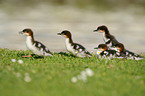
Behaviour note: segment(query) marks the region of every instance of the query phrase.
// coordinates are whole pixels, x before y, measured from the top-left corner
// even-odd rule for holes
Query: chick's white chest
[[[103,33],[103,39],[105,43],[110,39],[107,39],[105,33]]]
[[[36,48],[33,44],[31,36],[27,36],[26,39],[26,47],[34,53],[38,55],[43,55],[43,51],[42,53],[38,48]]]
[[[105,43],[109,41],[111,39],[106,38],[106,36],[104,32],[103,34],[103,39]],[[111,40],[109,44],[106,45],[110,47],[112,46],[112,42]]]
[[[69,41],[68,37],[65,42],[66,47],[67,51],[71,52],[71,53],[75,54],[75,49],[74,51],[73,47]]]

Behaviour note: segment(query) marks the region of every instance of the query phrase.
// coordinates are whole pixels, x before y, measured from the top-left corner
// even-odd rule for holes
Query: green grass
[[[59,54],[55,53],[53,57],[46,57],[45,59],[39,58],[21,58],[22,54],[27,55],[32,53],[28,51],[24,51],[20,50],[20,51],[4,49],[0,49],[0,95],[3,96],[144,96],[145,94],[145,59],[139,61],[129,60],[121,60],[115,59],[108,61],[110,60],[98,59],[97,59],[96,55],[91,58],[75,58],[70,55],[66,56]],[[94,76],[90,77],[88,77],[88,81],[86,82],[79,80],[75,83],[71,82],[71,78],[76,76],[86,69],[87,68],[89,68],[93,70],[94,74]],[[31,81],[27,83],[24,79],[26,74],[29,74]],[[19,59],[23,60],[23,64],[19,64],[18,62],[12,62],[11,59],[14,59],[19,60]],[[109,67],[109,66],[113,66],[114,67]]]

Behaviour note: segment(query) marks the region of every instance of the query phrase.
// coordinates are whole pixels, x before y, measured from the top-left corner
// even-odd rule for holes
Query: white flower
[[[119,51],[118,48],[114,48],[116,49],[114,50],[118,52]]]
[[[82,71],[80,76],[80,80],[83,80],[85,83],[87,80],[87,75],[86,71]]]
[[[81,76],[81,80],[85,82],[87,82],[87,76]]]
[[[30,82],[31,80],[31,78],[28,73],[25,73],[24,81],[26,82]]]
[[[101,52],[102,51],[97,51],[97,55],[99,55]]]
[[[32,79],[28,76],[25,76],[24,81],[26,82],[30,82],[31,80]]]
[[[21,73],[16,73],[16,77],[21,77]]]
[[[83,81],[86,82],[87,80],[87,76],[86,75],[82,76],[84,75],[78,75],[77,77],[78,79]]]
[[[90,76],[90,77],[94,75],[94,72],[89,68],[85,69],[87,70],[81,71],[81,75],[80,73],[77,77],[73,77],[72,80],[72,82],[75,83],[77,82],[77,79],[83,81],[83,82],[87,82],[87,77]]]
[[[78,82],[77,81],[77,78],[75,77],[74,77],[70,80],[74,83]]]
[[[78,79],[83,81],[86,82],[87,82],[87,75],[85,71],[82,71],[80,75],[77,76]]]
[[[82,77],[83,76],[79,75],[77,77],[80,81]]]
[[[11,59],[12,62],[16,62],[16,59]]]
[[[94,72],[89,68],[86,69],[86,74],[91,77],[92,76],[94,75]]]
[[[23,61],[22,60],[18,60],[18,63],[23,64]]]
[[[82,71],[81,73],[81,77],[82,76],[86,77],[87,76],[86,71]]]
[[[93,51],[89,52],[92,54],[93,54]]]

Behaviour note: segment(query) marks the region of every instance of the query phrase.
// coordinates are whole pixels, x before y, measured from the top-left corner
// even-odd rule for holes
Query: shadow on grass
[[[70,57],[77,58],[77,57],[71,54],[67,54],[66,52],[60,52],[57,54],[61,54],[59,55]]]

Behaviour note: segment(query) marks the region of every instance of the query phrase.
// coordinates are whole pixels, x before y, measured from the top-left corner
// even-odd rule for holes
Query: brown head
[[[57,33],[57,35],[61,35],[66,37],[67,38],[71,38],[71,33],[67,30],[62,31],[61,33]]]
[[[123,44],[122,43],[118,43],[116,44],[115,45],[115,50],[118,52],[124,52],[125,50],[125,48]]]
[[[103,25],[101,26],[100,26],[95,30],[94,31],[94,32],[98,31],[96,32],[102,32],[108,34],[109,32],[108,28],[106,27],[108,26]]]
[[[93,49],[97,49],[103,51],[109,50],[108,49],[108,48],[106,44],[99,44],[98,47],[97,47]]]
[[[18,33],[20,33],[26,36],[33,36],[33,33],[31,29],[25,29],[22,31]]]

